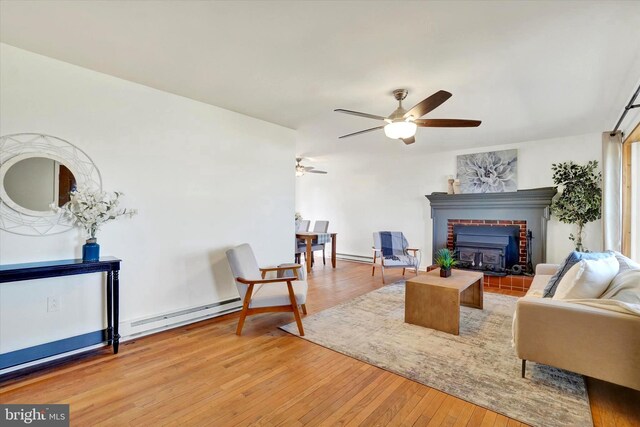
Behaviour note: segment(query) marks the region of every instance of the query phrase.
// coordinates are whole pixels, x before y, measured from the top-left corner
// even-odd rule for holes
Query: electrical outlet
[[[48,297],[47,300],[47,312],[58,312],[60,309],[60,298],[59,296],[56,296],[52,297]]]

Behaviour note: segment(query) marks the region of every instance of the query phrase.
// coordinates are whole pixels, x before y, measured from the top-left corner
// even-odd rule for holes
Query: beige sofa
[[[553,366],[635,389],[640,391],[640,317],[585,305],[547,298],[542,298],[542,291],[559,266],[552,264],[539,264],[530,289],[525,297],[519,299],[517,303],[513,328],[515,349],[518,357],[522,360],[522,372],[525,376],[526,360]]]

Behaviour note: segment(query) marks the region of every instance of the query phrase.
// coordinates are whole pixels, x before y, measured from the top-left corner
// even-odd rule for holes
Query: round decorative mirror
[[[6,202],[16,210],[32,215],[49,214],[52,206],[61,207],[70,200],[70,193],[77,188],[77,183],[74,175],[71,170],[59,161],[44,157],[34,157],[19,159],[15,163],[3,165],[7,169],[5,173],[0,172],[3,176],[2,188],[4,193]]]
[[[61,213],[53,211],[53,207],[60,207],[69,201],[71,192],[80,187],[101,188],[101,178],[98,170],[88,156],[81,150],[68,142],[56,137],[40,134],[15,134],[0,137],[0,228],[13,233],[25,235],[43,235],[60,233],[71,229],[72,225]]]

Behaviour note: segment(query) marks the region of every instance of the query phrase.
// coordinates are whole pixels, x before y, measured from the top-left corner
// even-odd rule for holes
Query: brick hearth
[[[497,227],[515,225],[519,226],[520,230],[519,237],[519,257],[518,264],[525,268],[526,268],[527,257],[526,250],[526,240],[527,222],[524,220],[487,220],[465,219],[447,219],[447,247],[452,251],[454,250],[453,233],[453,228],[455,224],[468,225],[485,225],[493,227]]]
[[[529,276],[519,275],[520,276],[512,275],[503,276],[501,277],[484,275],[484,288],[497,289],[502,289],[524,291],[528,291],[533,280],[533,277]],[[426,268],[428,272],[437,268],[437,265],[432,265]]]

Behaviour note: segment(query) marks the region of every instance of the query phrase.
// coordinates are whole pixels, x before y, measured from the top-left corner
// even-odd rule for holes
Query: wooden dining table
[[[306,267],[307,273],[310,273],[312,265],[311,260],[312,253],[311,249],[313,240],[317,238],[319,234],[329,234],[331,237],[331,259],[332,267],[336,269],[336,239],[337,233],[326,233],[304,232],[296,232],[296,238],[305,240],[306,250]]]

